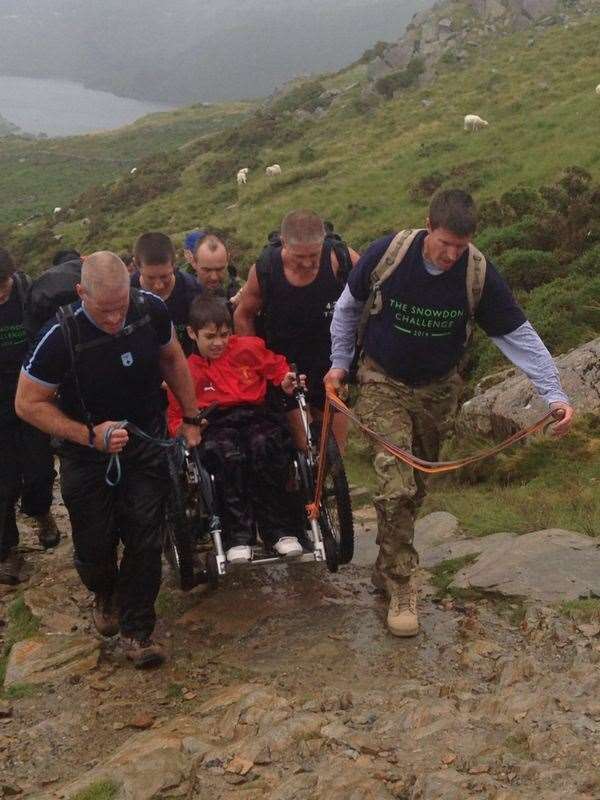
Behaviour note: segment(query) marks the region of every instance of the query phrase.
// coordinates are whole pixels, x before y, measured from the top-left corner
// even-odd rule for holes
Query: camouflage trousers
[[[420,458],[432,461],[438,460],[440,447],[444,438],[452,429],[462,386],[462,381],[456,369],[444,377],[422,386],[412,387],[390,377],[373,361],[367,355],[358,370],[359,394],[356,412],[362,422]],[[426,494],[425,474],[415,471],[370,441],[370,445],[377,482],[377,494],[374,499],[377,516],[379,553],[373,572],[373,584],[389,593],[394,584],[405,581],[418,566],[418,555],[413,545],[415,516]]]

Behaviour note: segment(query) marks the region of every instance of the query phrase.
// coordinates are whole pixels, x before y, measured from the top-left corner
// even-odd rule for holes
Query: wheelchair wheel
[[[167,499],[165,519],[163,530],[163,547],[166,558],[175,575],[180,588],[185,591],[192,589],[196,584],[196,579],[194,565],[194,538],[191,524],[187,514],[183,484],[183,479],[173,459],[169,453],[168,462],[170,485],[170,491]]]
[[[327,444],[326,458],[327,466],[321,502],[322,509],[323,527],[327,528],[335,542],[339,564],[346,564],[352,560],[354,553],[354,532],[351,499],[342,457],[334,437],[331,435]]]

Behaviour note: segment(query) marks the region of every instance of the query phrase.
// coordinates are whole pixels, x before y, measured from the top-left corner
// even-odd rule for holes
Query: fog
[[[0,74],[75,80],[91,87],[131,97],[176,104],[263,96],[294,75],[334,70],[351,63],[378,40],[392,41],[400,36],[414,12],[431,5],[431,0],[251,0],[71,0],[0,0]]]

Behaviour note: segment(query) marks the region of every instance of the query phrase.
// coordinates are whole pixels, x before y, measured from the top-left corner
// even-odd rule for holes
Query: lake
[[[0,76],[0,115],[26,132],[33,134],[45,133],[51,136],[64,136],[87,133],[119,127],[128,124],[149,113],[168,110],[170,106],[115,96],[110,93],[86,88],[78,83],[58,80]]]

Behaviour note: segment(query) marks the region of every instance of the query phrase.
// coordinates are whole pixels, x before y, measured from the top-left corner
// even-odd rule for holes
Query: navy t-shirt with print
[[[106,334],[95,325],[87,315],[80,301],[73,305],[77,339],[81,346],[77,361],[77,373],[85,405],[95,424],[110,420],[126,419],[146,430],[154,430],[163,413],[164,401],[159,360],[161,348],[172,340],[173,327],[166,307],[162,300],[147,292],[138,291],[138,304],[130,303],[123,331],[115,335]],[[82,410],[71,374],[71,360],[60,325],[55,317],[42,330],[25,360],[23,369],[30,378],[50,388],[58,388],[59,406],[71,418],[84,421]]]
[[[8,299],[0,305],[0,401],[13,400],[23,357],[27,351],[27,341],[23,318],[24,316],[21,299],[15,281]]]
[[[169,297],[164,300],[168,310],[176,332],[177,337],[184,351],[186,357],[196,351],[194,342],[189,337],[186,330],[189,317],[189,311],[192,300],[202,292],[201,285],[195,277],[176,268],[175,273],[175,285]],[[140,288],[140,275],[137,271],[131,277],[131,287]]]
[[[372,358],[392,377],[410,384],[420,384],[443,376],[458,364],[464,351],[468,313],[466,286],[467,251],[451,269],[438,275],[429,274],[424,265],[422,249],[426,231],[417,235],[402,262],[382,287],[383,304],[382,313],[370,317],[365,333],[364,352]],[[475,316],[476,322],[489,336],[501,336],[512,332],[527,320],[507,284],[492,264],[487,260],[486,276],[481,298]],[[353,296],[357,301],[366,302],[370,292],[370,276],[394,237],[388,236],[373,243],[365,252],[349,276],[348,285]]]

